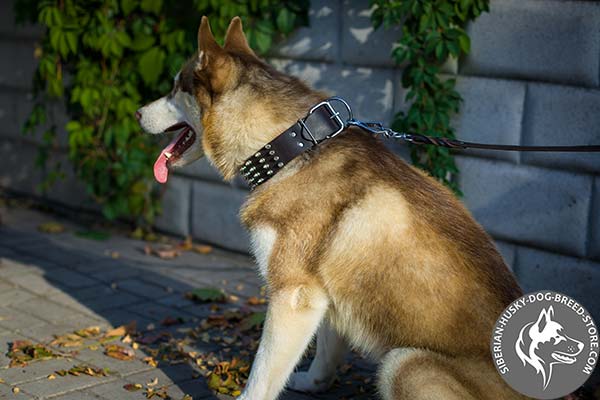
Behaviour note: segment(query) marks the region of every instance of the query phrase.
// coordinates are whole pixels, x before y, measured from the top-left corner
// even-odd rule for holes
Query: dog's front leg
[[[259,348],[254,361],[246,389],[239,399],[248,400],[275,400],[284,387],[288,378],[301,357],[318,327],[328,307],[328,300],[323,290],[317,286],[307,285],[301,285],[295,287],[280,289],[271,295]]]
[[[321,392],[327,390],[333,382],[336,376],[336,369],[342,362],[348,351],[348,347],[346,343],[343,339],[330,325],[326,318],[319,328],[317,335],[317,345],[316,354],[307,372],[297,372],[292,375],[288,386],[292,389],[304,392]]]

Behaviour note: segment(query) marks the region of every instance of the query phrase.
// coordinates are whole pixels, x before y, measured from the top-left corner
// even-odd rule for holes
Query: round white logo
[[[589,312],[579,303],[567,295],[550,291],[539,291],[522,296],[507,307],[496,322],[492,335],[491,348],[493,359],[498,372],[513,389],[528,396],[539,399],[552,399],[570,394],[581,386],[591,375],[597,362],[599,350],[598,330]]]

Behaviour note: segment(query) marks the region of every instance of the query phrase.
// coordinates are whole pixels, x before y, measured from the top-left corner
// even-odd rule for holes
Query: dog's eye
[[[565,339],[559,336],[556,336],[552,339],[554,339],[554,343],[555,345],[564,340],[565,340]]]

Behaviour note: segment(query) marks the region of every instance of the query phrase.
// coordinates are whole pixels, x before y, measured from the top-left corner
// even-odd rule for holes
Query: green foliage
[[[456,58],[470,51],[470,40],[464,29],[466,23],[476,18],[483,12],[488,10],[488,0],[371,0],[371,5],[375,7],[372,17],[373,24],[376,28],[382,25],[387,28],[397,25],[402,25],[402,35],[393,51],[392,56],[396,63],[405,66],[402,77],[402,86],[407,89],[406,100],[411,106],[406,112],[401,111],[396,114],[393,124],[394,130],[451,138],[455,137],[450,121],[453,114],[458,112],[461,98],[455,89],[455,80],[439,77],[440,68],[449,57]],[[458,170],[451,153],[445,148],[430,146],[411,146],[411,156],[414,164],[423,169],[458,193],[460,193],[456,180]]]
[[[159,194],[152,177],[152,166],[158,151],[155,141],[148,135],[143,134],[133,115],[140,106],[165,94],[171,89],[173,77],[187,57],[193,54],[197,41],[197,30],[201,15],[209,16],[215,35],[221,40],[232,17],[241,15],[251,45],[260,53],[266,53],[274,41],[307,21],[308,1],[243,0],[185,0],[174,2],[159,0],[16,0],[15,9],[18,21],[38,22],[47,29],[36,53],[39,63],[34,79],[36,103],[23,128],[25,133],[33,133],[35,127],[46,122],[49,100],[59,99],[65,102],[70,120],[65,127],[51,126],[43,135],[46,146],[42,146],[38,163],[45,165],[57,131],[64,128],[68,133],[69,156],[78,177],[86,184],[88,192],[102,207],[104,215],[110,219],[125,216],[142,225],[150,224],[159,210]],[[51,181],[60,178],[62,173],[55,171],[50,174]]]

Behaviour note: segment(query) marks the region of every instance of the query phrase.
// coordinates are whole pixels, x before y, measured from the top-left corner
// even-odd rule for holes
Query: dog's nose
[[[135,113],[135,116],[138,121],[140,121],[142,117],[142,115],[140,111],[138,109]]]

